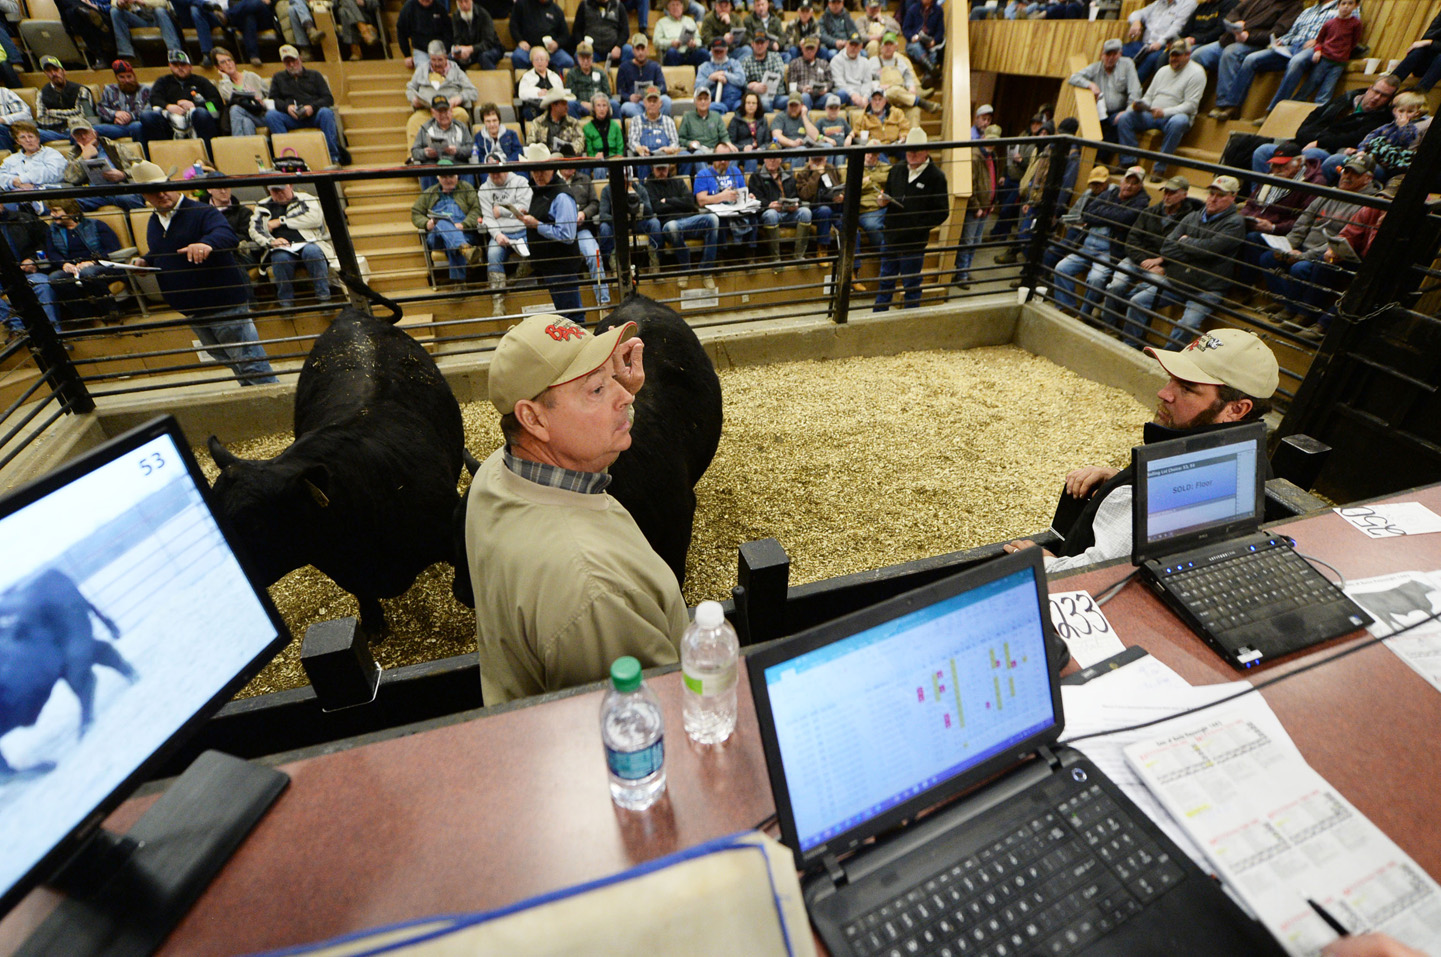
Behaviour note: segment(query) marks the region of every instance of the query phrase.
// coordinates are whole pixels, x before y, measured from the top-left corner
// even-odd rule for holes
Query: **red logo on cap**
[[[586,331],[582,328],[573,324],[552,324],[546,327],[545,331],[550,337],[559,342],[567,341],[571,338],[582,338],[586,336]]]
[[[1195,350],[1201,350],[1203,351],[1222,347],[1224,342],[1209,333],[1206,333],[1196,339],[1186,347],[1186,351]]]

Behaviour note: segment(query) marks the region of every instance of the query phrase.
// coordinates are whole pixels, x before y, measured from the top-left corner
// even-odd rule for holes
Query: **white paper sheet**
[[[1052,621],[1056,631],[1069,648],[1072,657],[1083,669],[1125,651],[1124,646],[1100,608],[1086,591],[1052,592],[1049,597]]]
[[[1441,622],[1431,621],[1393,639],[1387,636],[1441,609],[1441,574],[1412,571],[1348,582],[1345,592],[1376,620],[1368,629],[1374,636],[1386,638],[1385,645],[1403,661],[1441,691]]]
[[[1307,764],[1260,694],[1250,696],[1171,725],[1171,731],[1128,746],[1125,755],[1139,777],[1199,844],[1228,888],[1244,901],[1289,953],[1302,957],[1313,955],[1337,936],[1305,902],[1313,897],[1353,932],[1379,930],[1432,954],[1441,948],[1441,888],[1421,868]]]
[[[1339,507],[1333,510],[1352,525],[1371,538],[1384,538],[1441,532],[1441,516],[1418,502]]]
[[[1263,241],[1270,247],[1279,251],[1290,251],[1292,247],[1287,237],[1283,235],[1271,234],[1260,234]]]

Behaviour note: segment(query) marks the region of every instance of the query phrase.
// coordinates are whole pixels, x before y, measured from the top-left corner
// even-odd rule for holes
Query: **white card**
[[[1052,593],[1049,597],[1052,621],[1058,635],[1067,645],[1074,660],[1083,668],[1097,663],[1125,650],[1124,646],[1099,607],[1086,591]]]
[[[1384,538],[1441,532],[1441,516],[1417,502],[1340,507],[1333,510],[1370,538]]]

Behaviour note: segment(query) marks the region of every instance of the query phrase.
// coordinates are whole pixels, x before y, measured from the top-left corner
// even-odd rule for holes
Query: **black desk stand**
[[[50,883],[68,896],[17,952],[18,957],[61,954],[73,957],[104,954],[110,957],[149,957],[160,945],[289,782],[285,773],[214,751],[203,752],[123,837],[102,831],[96,834]]]

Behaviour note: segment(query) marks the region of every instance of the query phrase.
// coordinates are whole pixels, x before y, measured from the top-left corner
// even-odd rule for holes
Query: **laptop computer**
[[[747,665],[783,841],[794,852],[811,921],[834,955],[938,954],[950,957],[1077,954],[1262,955],[1284,952],[1082,754],[1056,744],[1064,729],[1058,675],[1048,648],[1051,629],[1040,549],[1026,549],[822,625],[747,655]]]
[[[1133,560],[1143,579],[1179,617],[1235,668],[1244,669],[1368,625],[1373,619],[1296,552],[1289,537],[1260,530],[1264,515],[1265,426],[1259,422],[1133,448]]]

